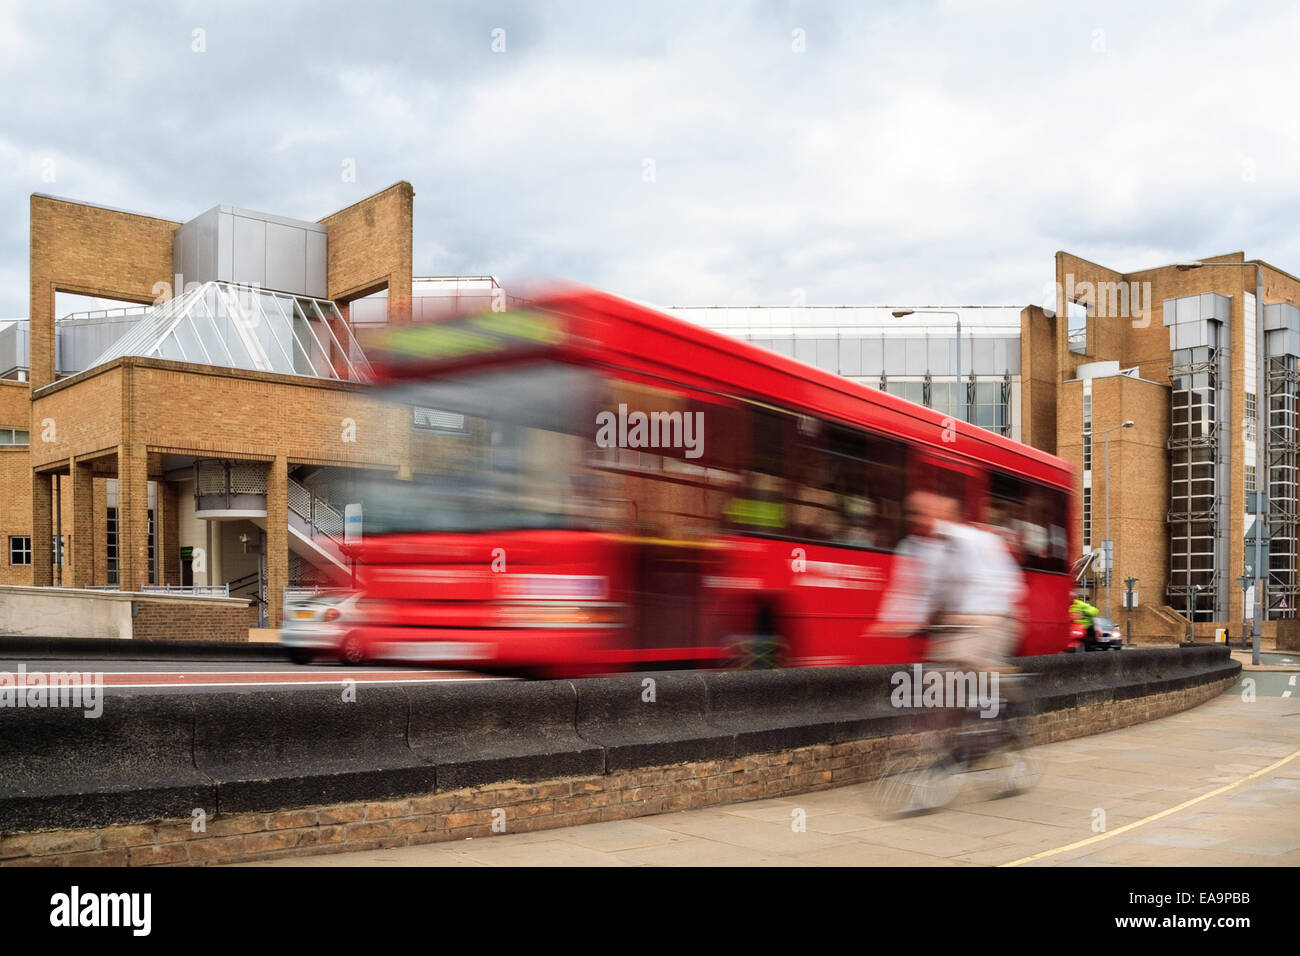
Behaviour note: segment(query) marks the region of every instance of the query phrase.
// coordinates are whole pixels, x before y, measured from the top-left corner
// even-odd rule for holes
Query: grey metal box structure
[[[221,281],[317,298],[326,298],[327,233],[322,225],[220,204],[179,227],[174,240],[174,271],[182,277],[183,284]]]

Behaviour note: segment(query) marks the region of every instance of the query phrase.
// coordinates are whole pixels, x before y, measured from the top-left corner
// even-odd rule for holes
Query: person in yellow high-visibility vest
[[[1099,609],[1081,598],[1076,598],[1071,605],[1071,613],[1077,625],[1083,630],[1085,646],[1096,642],[1096,633],[1094,620],[1100,613]]]

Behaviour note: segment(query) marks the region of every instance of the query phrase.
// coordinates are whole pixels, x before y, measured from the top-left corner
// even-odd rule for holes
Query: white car
[[[338,659],[349,660],[345,644],[348,633],[359,619],[358,603],[361,594],[354,592],[340,592],[301,598],[286,605],[281,630],[281,643],[289,649],[291,658],[297,663],[308,664],[317,656],[324,655]]]
[[[1095,640],[1086,650],[1121,650],[1124,643],[1122,630],[1108,618],[1098,616],[1093,619],[1095,634]]]

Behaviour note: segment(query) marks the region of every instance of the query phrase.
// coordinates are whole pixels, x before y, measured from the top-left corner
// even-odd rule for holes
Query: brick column
[[[74,587],[85,587],[95,583],[94,574],[93,466],[88,462],[79,461],[74,458],[70,466],[71,478],[72,520],[71,527],[66,529],[71,535],[70,549],[71,569],[65,567],[64,584]]]
[[[53,586],[52,538],[53,532],[53,492],[51,475],[32,472],[31,570],[33,586],[48,587]]]
[[[96,530],[96,540],[92,542],[93,554],[93,567],[92,580],[97,583],[108,584],[107,548],[107,510],[108,506],[107,481],[102,477],[95,479],[93,486],[93,513],[101,515],[105,518],[105,523]]]
[[[49,249],[43,244],[38,244],[38,239],[33,232],[31,239],[29,293],[29,380],[33,391],[53,382],[55,377],[55,286],[43,271],[43,257],[49,254]],[[37,197],[31,196],[32,207],[36,205]]]
[[[161,561],[161,583],[178,586],[182,583],[179,538],[179,491],[176,483],[158,480],[158,514],[159,540],[157,546],[161,549],[159,553]]]
[[[119,445],[117,454],[118,472],[118,556],[120,589],[126,591],[138,591],[149,581],[148,556],[148,459],[143,445]]]
[[[289,585],[288,471],[287,458],[278,455],[268,468],[267,493],[267,522],[266,547],[268,626],[275,628],[279,627],[283,611],[283,590]]]

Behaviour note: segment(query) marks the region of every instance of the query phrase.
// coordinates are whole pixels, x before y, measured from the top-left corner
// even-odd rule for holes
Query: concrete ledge
[[[103,718],[85,719],[79,710],[0,708],[0,832],[98,826],[184,818],[196,807],[216,818],[315,806],[456,793],[477,785],[526,791],[535,780],[619,777],[651,768],[694,766],[773,766],[790,762],[793,753],[872,753],[916,732],[908,713],[890,707],[892,666],[737,673],[659,673],[587,680],[356,688],[356,702],[345,702],[338,690],[247,691],[218,695],[114,695],[106,698]],[[1204,701],[1238,678],[1240,668],[1223,647],[1206,647],[1023,659],[1040,675],[1037,691],[1018,716],[1041,741],[1086,735],[1163,715]],[[844,778],[840,776],[799,777],[799,789]],[[750,786],[731,799],[748,799],[771,791]],[[672,791],[677,798],[695,792],[685,783]]]
[[[192,604],[206,607],[223,606],[248,607],[248,598],[185,594],[162,591],[144,591],[140,592],[66,587],[40,587],[17,585],[0,585],[0,598],[15,599],[22,597],[46,598],[53,600],[120,602],[144,602],[170,604]]]
[[[532,781],[553,777],[598,774],[604,772],[605,754],[601,747],[581,737],[576,730],[577,693],[568,681],[532,683],[500,682],[438,686],[414,685],[407,691],[410,701],[410,744],[414,751],[435,766],[439,789],[453,789],[505,780]]]
[[[732,738],[707,722],[707,677],[696,673],[654,673],[574,681],[577,694],[576,728],[578,735],[604,749],[604,768],[608,772],[642,766],[700,760],[732,755]]]
[[[186,816],[193,807],[216,807],[217,789],[213,781],[194,766],[194,720],[188,700],[179,704],[163,696],[134,698],[129,707],[116,707],[106,698],[101,716],[88,719],[83,708],[0,708],[0,832],[58,826],[95,826],[111,820],[144,819],[161,815]]]
[[[198,771],[211,780],[217,792],[218,813],[276,809],[314,803],[380,799],[435,789],[435,769],[408,745],[408,699],[403,687],[366,685],[350,703],[339,689],[316,689],[183,697],[194,709],[193,758]],[[5,815],[0,799],[0,821]]]
[[[248,599],[155,592],[111,591],[79,588],[35,587],[0,585],[0,635],[78,639],[126,639],[187,638],[204,635],[222,640],[246,640],[250,613]]]
[[[327,853],[398,847],[565,827],[838,787],[873,779],[908,734],[809,746],[752,755],[524,783],[504,782],[391,800],[324,805],[266,813],[235,813],[208,819],[205,831],[195,833],[191,817],[168,819],[137,825],[0,835],[0,865],[70,865],[77,866],[188,865],[269,860]],[[1036,739],[1045,742],[1110,730],[1162,717],[1204,703],[1221,693],[1237,676],[1231,675],[1183,689],[1158,692],[1141,699],[1048,712],[1027,718]]]

